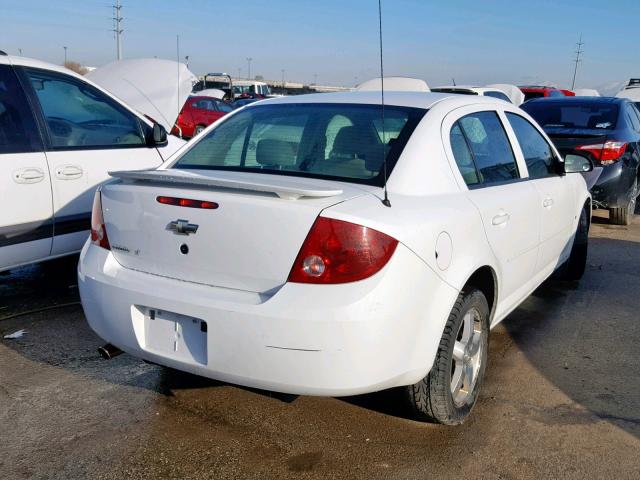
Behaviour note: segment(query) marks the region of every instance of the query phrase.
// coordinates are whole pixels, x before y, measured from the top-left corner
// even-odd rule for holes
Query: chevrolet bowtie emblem
[[[170,222],[167,227],[168,230],[172,231],[176,234],[180,235],[184,235],[195,234],[199,226],[196,224],[190,224],[188,220],[178,219],[178,220]]]

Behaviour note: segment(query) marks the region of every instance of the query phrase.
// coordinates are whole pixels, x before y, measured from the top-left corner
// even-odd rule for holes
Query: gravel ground
[[[87,326],[78,299],[73,259],[25,268],[0,276],[0,479],[83,478],[118,479],[324,478],[401,479],[448,478],[577,478],[640,478],[640,216],[631,227],[610,227],[603,218],[595,218],[591,234],[588,271],[580,285],[548,281],[491,333],[490,362],[480,399],[469,421],[461,427],[442,427],[410,421],[394,408],[394,391],[343,399],[289,396],[231,386],[150,365],[124,354],[107,363],[95,352],[101,341]],[[25,336],[10,341],[1,336],[25,328]]]

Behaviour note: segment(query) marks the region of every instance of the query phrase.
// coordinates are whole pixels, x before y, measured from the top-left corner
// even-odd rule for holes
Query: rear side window
[[[619,111],[618,104],[600,102],[580,101],[572,100],[562,101],[544,101],[528,103],[521,107],[534,118],[541,127],[546,130],[561,129],[613,130],[616,126]]]
[[[414,128],[427,110],[406,107],[386,106],[384,128],[382,122],[382,111],[380,105],[324,104],[269,104],[252,107],[229,117],[186,152],[175,164],[175,168],[227,170],[336,179],[381,186],[383,182],[382,172],[385,156],[389,175]]]
[[[638,116],[637,111],[634,105],[630,103],[628,104],[627,104],[625,108],[627,115],[628,118],[631,124],[633,129],[637,131],[640,131],[640,120]]]
[[[479,177],[471,151],[468,146],[467,142],[458,123],[455,123],[451,130],[450,137],[452,150],[456,163],[465,182],[468,186],[480,184]]]
[[[556,163],[556,159],[550,146],[537,129],[524,118],[518,115],[507,112],[506,115],[513,129],[524,156],[530,179],[543,178],[548,176],[557,174]]]
[[[453,127],[451,133],[451,141],[453,153],[462,175],[468,185],[488,185],[506,182],[520,178],[516,162],[509,140],[496,112],[488,111],[471,114],[459,119]],[[476,170],[476,177],[473,176],[468,159],[470,153]],[[465,143],[461,143],[461,136]]]
[[[52,147],[63,149],[103,148],[141,146],[145,145],[140,123],[137,117],[104,94],[90,85],[67,75],[44,71],[27,69],[26,71],[37,96],[48,127]]]
[[[0,153],[21,153],[42,150],[42,146],[35,120],[26,97],[12,68],[6,65],[0,65]]]

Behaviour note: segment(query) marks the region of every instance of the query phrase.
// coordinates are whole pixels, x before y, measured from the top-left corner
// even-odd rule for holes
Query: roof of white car
[[[462,106],[471,103],[495,103],[496,99],[488,97],[476,96],[471,97],[446,93],[416,92],[405,92],[385,91],[384,95],[385,105],[402,106],[429,109],[436,103],[449,99],[454,103],[458,103]],[[341,103],[372,104],[377,105],[381,103],[381,95],[379,91],[353,91],[349,92],[325,93],[292,96],[269,99],[260,102],[260,105],[271,104],[327,103]]]
[[[23,66],[43,69],[79,76],[74,72],[61,65],[54,64],[31,58],[9,55],[5,56],[0,56],[0,61],[7,59],[1,63],[7,63],[18,66]]]

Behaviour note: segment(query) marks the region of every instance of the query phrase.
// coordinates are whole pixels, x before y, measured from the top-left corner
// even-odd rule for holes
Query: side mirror
[[[591,172],[594,167],[593,163],[590,158],[586,156],[578,154],[569,154],[565,156],[564,169],[565,173],[582,173]]]
[[[167,144],[167,131],[163,126],[158,123],[154,123],[153,128],[152,134],[153,144],[156,146],[162,146]]]

